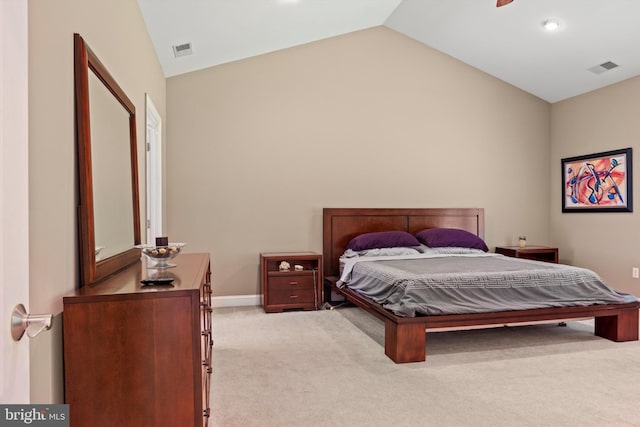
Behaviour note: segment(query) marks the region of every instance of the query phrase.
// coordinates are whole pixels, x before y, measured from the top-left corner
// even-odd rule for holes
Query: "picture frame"
[[[632,175],[632,147],[615,150],[561,159],[562,173],[562,212],[633,212]]]

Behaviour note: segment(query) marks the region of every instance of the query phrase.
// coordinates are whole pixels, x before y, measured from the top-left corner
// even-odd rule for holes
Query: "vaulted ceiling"
[[[506,6],[496,7],[496,0],[138,0],[159,59],[167,77],[185,73],[371,27],[384,25],[539,97],[550,102],[555,102],[640,75],[640,0],[515,0]],[[175,57],[173,46],[190,47],[191,54]],[[546,31],[542,23],[554,19],[559,25],[555,31]]]

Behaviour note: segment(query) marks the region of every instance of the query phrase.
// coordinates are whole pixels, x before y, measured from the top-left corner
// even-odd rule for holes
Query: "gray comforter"
[[[618,292],[609,288],[594,272],[583,268],[514,258],[493,254],[478,255],[424,256],[401,259],[395,257],[367,258],[353,261],[347,266],[339,284],[353,289],[400,316],[411,317],[417,314],[435,315],[507,311],[540,308],[625,303],[637,301],[635,296]]]

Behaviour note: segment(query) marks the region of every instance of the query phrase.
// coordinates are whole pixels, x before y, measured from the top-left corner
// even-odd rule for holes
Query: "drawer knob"
[[[296,295],[290,295],[290,299],[295,299],[299,297]]]
[[[291,281],[290,284],[291,285],[293,286],[298,285],[298,282],[296,281]]]

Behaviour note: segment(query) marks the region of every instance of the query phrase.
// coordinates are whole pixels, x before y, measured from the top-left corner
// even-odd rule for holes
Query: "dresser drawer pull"
[[[295,281],[291,281],[289,284],[293,286],[298,285],[299,282]]]
[[[298,298],[298,295],[290,295],[290,299],[294,299]]]
[[[209,367],[206,369],[206,373],[208,374],[211,374],[213,370],[211,367]]]

